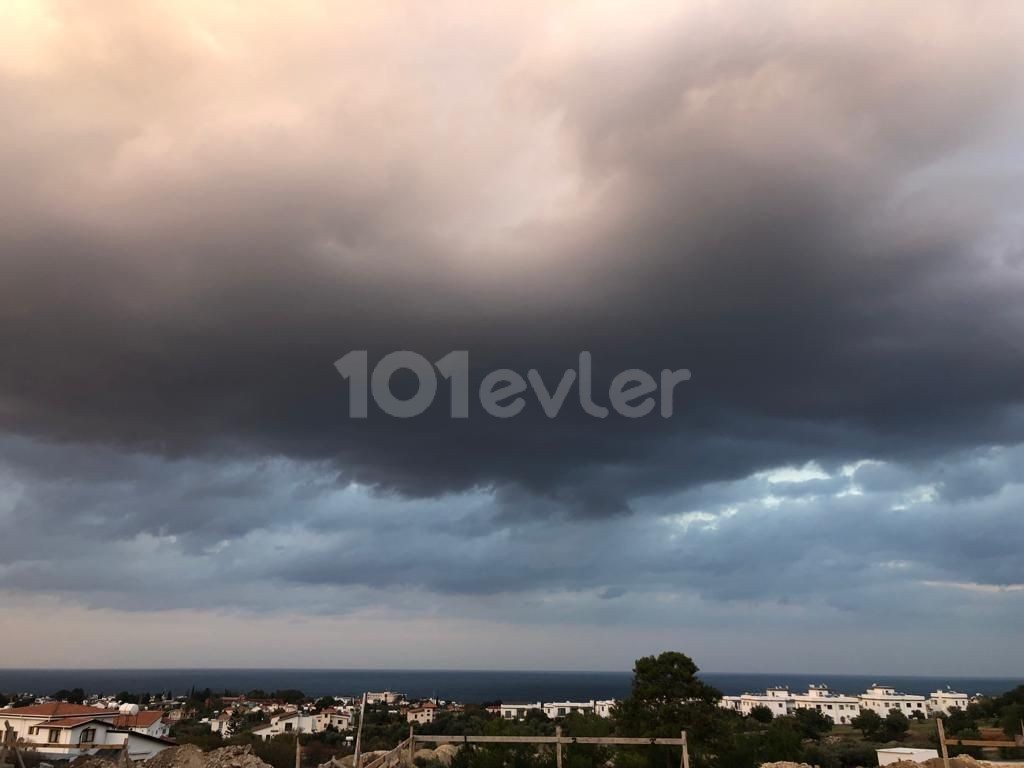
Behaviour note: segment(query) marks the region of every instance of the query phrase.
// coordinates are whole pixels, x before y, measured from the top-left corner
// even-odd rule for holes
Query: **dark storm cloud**
[[[0,85],[0,103],[15,139],[2,152],[24,181],[22,194],[8,190],[2,236],[0,415],[7,430],[56,440],[97,443],[166,455],[276,455],[334,462],[345,477],[422,496],[485,485],[546,498],[575,514],[604,515],[628,509],[630,498],[809,459],[833,462],[869,455],[904,459],[1021,438],[1020,420],[1006,417],[1022,398],[1021,273],[1017,242],[1004,233],[1021,201],[1014,145],[1001,139],[1020,127],[1018,13],[1008,8],[944,5],[921,16],[879,10],[808,21],[795,5],[757,34],[735,32],[729,12],[679,21],[616,46],[598,36],[564,52],[545,53],[506,42],[466,88],[442,90],[433,102],[416,96],[419,87],[440,77],[424,48],[379,53],[426,69],[366,77],[367,103],[355,106],[345,95],[354,75],[337,67],[299,84],[283,105],[283,79],[229,94],[232,73],[216,57],[171,33],[161,37],[142,25],[114,27],[110,44],[138,68],[115,88],[105,61],[75,49],[41,72],[9,73]],[[330,364],[350,349],[410,349],[434,356],[468,348],[477,367],[539,368],[552,382],[588,348],[603,384],[622,367],[691,368],[695,379],[679,390],[677,418],[596,421],[572,410],[550,423],[537,410],[506,422],[478,416],[455,424],[438,412],[415,421],[346,419],[346,388]],[[522,155],[540,136],[515,127],[479,136],[483,109],[498,107],[516,125],[558,120],[548,164],[577,184],[579,202],[558,216],[535,210],[494,227],[521,198],[490,191],[522,182],[504,155]],[[320,36],[304,58],[285,45],[267,54],[281,69],[328,62]],[[458,109],[466,124],[452,133],[395,118],[428,118]],[[454,58],[474,56],[485,40],[456,40]],[[220,97],[227,125],[215,121],[202,99]],[[91,104],[74,90],[89,77],[98,85]],[[540,173],[521,195],[541,195],[550,178]]]
[[[781,5],[770,20],[739,5],[669,14],[658,22],[529,6],[520,14],[461,7],[458,27],[382,5],[348,15],[319,4],[255,11],[244,22],[214,4],[134,10],[113,2],[54,10],[30,47],[0,46],[0,161],[13,181],[0,200],[0,528],[0,590],[128,610],[195,608],[340,614],[382,606],[397,613],[481,617],[497,621],[748,627],[752,621],[790,622],[802,632],[823,616],[843,627],[899,610],[916,628],[937,626],[940,607],[1008,631],[1019,630],[1024,360],[1020,239],[1021,15],[1007,4],[930,3],[927,8]],[[448,420],[440,407],[419,419],[347,419],[346,386],[331,364],[349,350],[415,350],[434,360],[453,349],[470,350],[475,382],[488,368],[539,369],[551,388],[582,350],[593,352],[598,393],[621,368],[691,368],[673,419],[590,419],[571,404],[553,421],[531,405],[520,418]]]

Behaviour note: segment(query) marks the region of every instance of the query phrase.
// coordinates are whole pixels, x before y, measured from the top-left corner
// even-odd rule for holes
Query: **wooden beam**
[[[556,768],[562,768],[562,729],[560,725],[556,727],[556,736],[557,740],[556,745]]]
[[[1023,746],[1016,741],[1000,740],[983,740],[961,739],[949,739],[944,743],[954,746],[970,746],[996,748],[1014,748]]]
[[[465,735],[455,736],[418,734],[415,739],[419,742],[440,744],[449,743],[498,743],[521,744],[582,744],[634,746],[649,745],[682,746],[685,741],[681,738],[627,737],[522,736],[471,736]]]
[[[938,738],[941,750],[944,768],[949,768],[949,759],[945,735],[943,721],[941,717],[937,717],[936,719],[938,734]]]

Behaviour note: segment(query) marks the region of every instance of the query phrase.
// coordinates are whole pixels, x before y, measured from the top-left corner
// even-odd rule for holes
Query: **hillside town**
[[[418,741],[432,747],[405,768],[446,768],[470,741],[549,744],[584,737],[606,743],[635,743],[637,735],[663,735],[666,728],[688,727],[696,743],[709,742],[735,766],[754,766],[770,760],[814,757],[821,768],[861,768],[936,759],[933,733],[941,717],[952,736],[996,738],[999,722],[1011,734],[1024,710],[1024,685],[998,698],[939,688],[926,697],[879,683],[858,694],[835,693],[823,685],[812,685],[803,693],[776,686],[763,692],[724,696],[697,678],[684,654],[668,653],[639,660],[633,675],[651,678],[625,699],[462,702],[434,697],[423,698],[388,689],[359,694],[311,697],[298,690],[220,692],[192,690],[186,695],[121,693],[115,696],[88,695],[81,688],[48,695],[0,694],[0,766],[7,768],[51,768],[70,761],[80,768],[103,768],[109,759],[124,765],[146,761],[155,768],[179,768],[178,754],[191,756],[181,768],[199,768],[197,755],[223,754],[233,768],[298,768],[366,768],[360,755],[372,755],[371,768],[397,768],[392,758]],[[543,748],[529,760],[500,758],[499,765],[548,767]],[[580,768],[613,768],[618,764],[607,751]],[[1001,756],[1024,757],[1014,741],[1002,741]],[[171,763],[159,764],[156,757],[172,749]],[[649,743],[673,741],[657,737]]]

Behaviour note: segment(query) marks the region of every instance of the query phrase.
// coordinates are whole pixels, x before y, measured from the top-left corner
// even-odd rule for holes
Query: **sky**
[[[639,655],[682,649],[705,670],[1022,676],[1019,640],[1024,634],[1024,84],[1024,5],[981,0],[880,3],[780,0],[769,15],[755,2],[414,2],[7,0],[0,32],[0,352],[0,667],[377,667],[628,670]],[[469,352],[471,392],[492,369],[536,370],[550,387],[588,351],[599,399],[620,370],[688,370],[671,418],[588,415],[573,396],[553,419],[532,399],[516,417],[450,419],[444,378],[434,405],[417,418],[349,417],[350,386],[333,364],[354,349],[374,360],[403,349],[436,361],[455,349]],[[395,392],[416,391],[407,371],[395,375]]]

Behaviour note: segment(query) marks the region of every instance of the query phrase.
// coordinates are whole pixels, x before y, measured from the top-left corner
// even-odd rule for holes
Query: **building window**
[[[80,736],[79,743],[84,744],[91,744],[95,742],[96,732],[96,728],[88,728],[83,730]]]
[[[49,732],[48,743],[58,743],[60,739],[60,729],[50,729]]]

